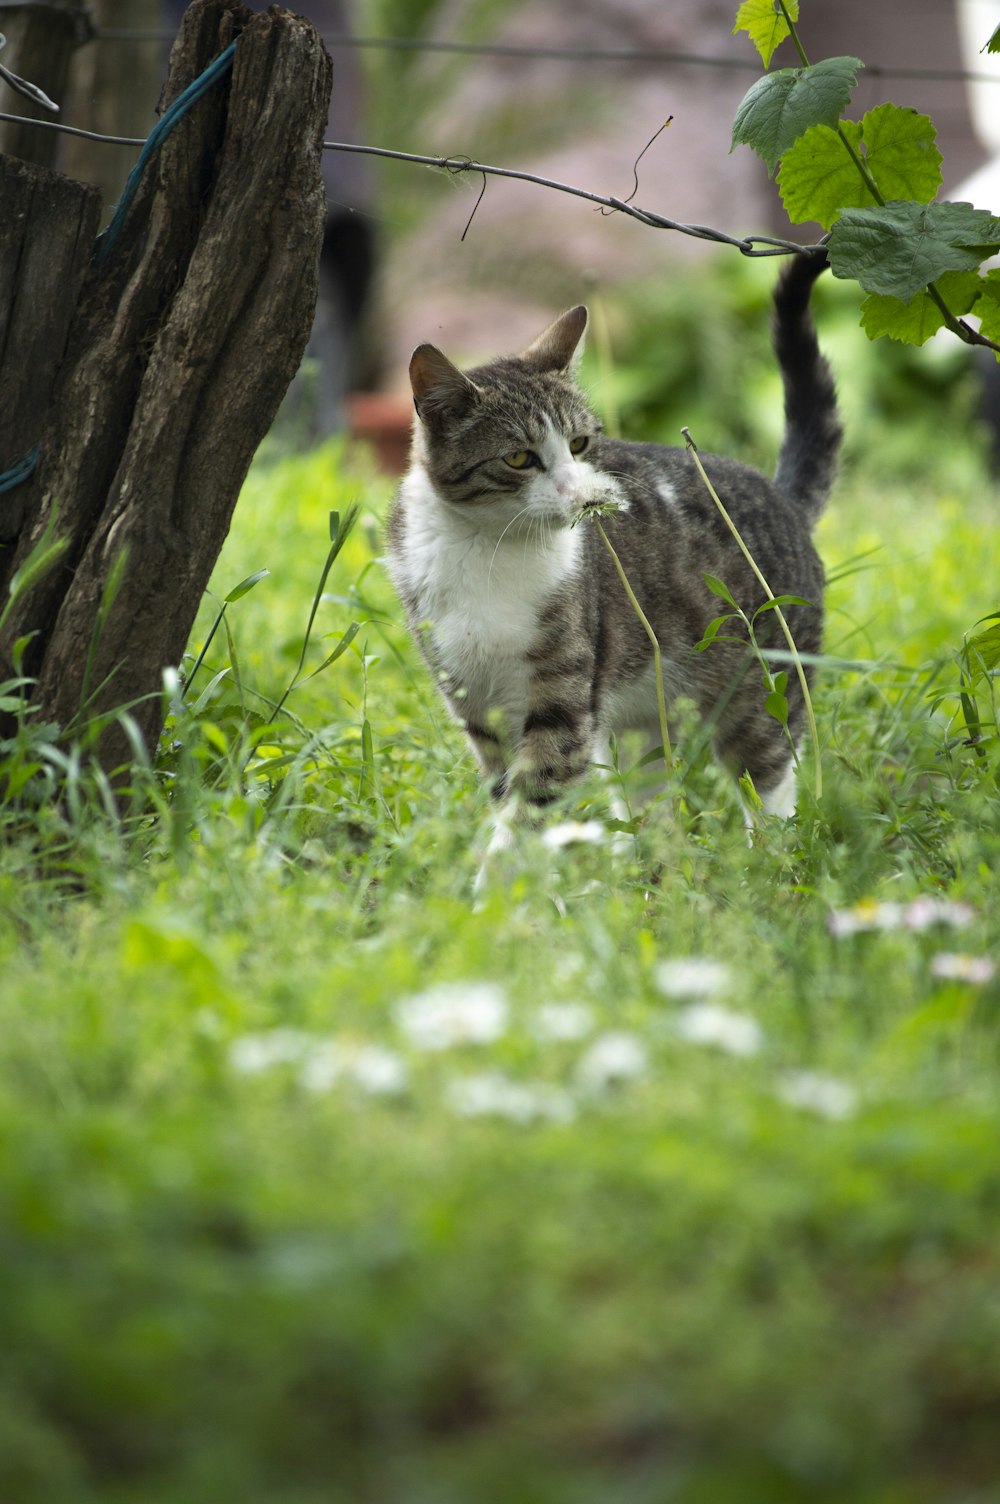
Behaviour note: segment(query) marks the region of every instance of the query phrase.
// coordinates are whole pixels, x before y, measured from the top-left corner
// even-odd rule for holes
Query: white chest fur
[[[418,621],[427,624],[437,661],[452,680],[462,687],[470,715],[480,719],[493,709],[501,709],[515,720],[523,716],[528,684],[527,653],[535,639],[540,612],[555,591],[576,569],[580,550],[580,536],[571,528],[515,525],[501,532],[473,509],[466,514],[440,501],[421,469],[414,468],[403,483],[402,494],[404,537],[391,566],[398,589],[415,605]]]

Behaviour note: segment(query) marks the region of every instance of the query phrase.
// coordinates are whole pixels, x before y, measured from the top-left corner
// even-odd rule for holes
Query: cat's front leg
[[[590,761],[595,738],[595,723],[591,706],[592,656],[578,649],[573,655],[553,643],[542,641],[529,656],[530,671],[520,733],[509,767],[490,785],[498,806],[488,847],[476,881],[477,893],[485,886],[493,860],[515,844],[517,829],[539,825],[545,811],[585,770]],[[485,769],[481,746],[475,748]]]
[[[566,677],[545,673],[532,682],[529,702],[516,752],[507,777],[507,797],[521,809],[525,819],[535,818],[583,774],[591,759],[595,738],[595,728],[589,675]]]
[[[462,722],[484,780],[495,798],[500,799],[506,794],[509,757],[509,743],[491,728],[467,717]]]

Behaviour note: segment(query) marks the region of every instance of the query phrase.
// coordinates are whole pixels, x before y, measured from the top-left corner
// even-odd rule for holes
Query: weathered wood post
[[[0,32],[6,37],[6,46],[0,54],[0,61],[13,72],[38,87],[59,106],[65,103],[72,52],[92,34],[86,7],[77,0],[32,0],[26,4],[0,4]],[[0,120],[0,152],[48,166],[54,165],[60,139],[56,133]],[[34,119],[53,119],[45,109],[0,80],[0,111]]]
[[[171,103],[233,39],[236,43],[231,76],[215,82],[166,139],[142,178],[120,236],[103,262],[89,270],[49,408],[34,428],[26,420],[14,454],[41,442],[39,468],[21,497],[26,520],[15,546],[0,554],[5,578],[28,556],[51,519],[69,547],[57,567],[17,601],[0,640],[0,680],[11,672],[13,643],[34,632],[24,660],[41,715],[63,725],[128,704],[151,749],[162,726],[161,682],[164,668],[179,663],[206,583],[226,533],[245,472],[301,359],[313,316],[324,211],[320,159],[331,81],[331,63],[312,24],[286,11],[251,12],[236,0],[194,0],[173,49],[163,104]],[[119,724],[111,721],[100,745],[101,762],[110,770],[129,760],[129,743]],[[118,588],[110,607],[105,592],[112,577]]]
[[[69,328],[75,313],[80,289],[89,267],[100,214],[100,193],[49,170],[11,157],[0,158],[0,473],[22,458],[38,437],[39,420],[49,407],[54,381],[65,356]],[[29,486],[23,485],[0,494],[0,589],[6,584],[13,559],[11,545],[16,544],[23,529]]]

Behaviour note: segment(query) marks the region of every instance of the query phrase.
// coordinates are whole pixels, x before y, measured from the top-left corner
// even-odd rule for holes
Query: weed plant
[[[409,645],[378,559],[387,485],[341,446],[254,467],[180,676],[167,682],[168,728],[155,757],[135,761],[128,799],[97,771],[89,749],[26,717],[0,752],[3,846],[0,886],[0,1497],[30,1504],[383,1504],[662,1504],[981,1504],[1000,1498],[1000,1198],[996,869],[1000,863],[999,749],[990,614],[1000,567],[997,501],[957,407],[912,412],[890,444],[911,456],[904,482],[888,481],[884,442],[856,459],[821,528],[830,575],[827,657],[814,694],[824,777],[818,801],[806,756],[799,816],[746,837],[735,793],[706,756],[690,711],[674,706],[670,728],[683,791],[669,820],[655,795],[623,850],[605,837],[601,781],[587,781],[475,909],[471,890],[488,811],[465,749]],[[622,773],[631,800],[643,771]]]

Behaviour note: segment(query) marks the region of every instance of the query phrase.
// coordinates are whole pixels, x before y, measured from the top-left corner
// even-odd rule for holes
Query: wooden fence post
[[[65,356],[69,326],[74,316],[81,285],[89,266],[100,213],[100,195],[96,190],[25,161],[0,157],[0,444],[0,473],[23,458],[39,437],[39,420],[49,407],[54,381]],[[11,547],[22,532],[29,486],[23,485],[0,494],[0,602],[4,598],[13,560]]]
[[[325,202],[319,162],[331,82],[331,63],[312,24],[286,11],[251,12],[236,0],[193,0],[172,52],[164,105],[175,99],[233,39],[237,42],[231,77],[215,82],[172,131],[143,175],[120,237],[85,283],[48,413],[39,433],[26,427],[15,450],[22,454],[40,439],[42,459],[25,493],[25,521],[7,569],[19,567],[52,519],[69,547],[57,567],[16,602],[0,642],[0,680],[11,672],[13,643],[34,632],[24,660],[41,718],[63,725],[128,704],[151,749],[162,727],[162,670],[179,662],[247,469],[302,356],[313,317]],[[129,741],[112,718],[100,744],[101,762],[111,771],[129,760]]]
[[[74,50],[92,34],[85,6],[75,0],[33,0],[30,4],[0,4],[0,32],[7,38],[0,59],[9,70],[38,87],[61,108],[65,103],[71,58]],[[0,120],[0,152],[49,167],[55,163],[59,140],[57,133]],[[34,119],[54,119],[49,112],[0,80],[0,111]]]

